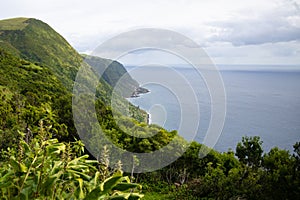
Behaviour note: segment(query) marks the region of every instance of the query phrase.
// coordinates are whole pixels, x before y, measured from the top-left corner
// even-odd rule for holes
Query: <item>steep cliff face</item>
[[[88,63],[91,66],[98,72],[102,73],[102,77],[107,83],[124,97],[131,97],[134,92],[139,88],[139,86],[138,82],[133,79],[132,78],[121,63],[107,59],[97,57],[93,56],[89,56],[83,55],[84,61]]]

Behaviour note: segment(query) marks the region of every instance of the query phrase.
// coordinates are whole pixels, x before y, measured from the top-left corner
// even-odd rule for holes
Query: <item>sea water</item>
[[[226,97],[226,115],[223,129],[213,148],[219,151],[235,150],[236,145],[241,140],[243,136],[260,136],[265,152],[276,146],[283,149],[293,151],[293,145],[300,140],[300,68],[297,66],[224,66],[218,66],[221,77],[223,81]],[[189,97],[188,96],[179,98],[173,90],[158,82],[150,82],[142,85],[151,91],[137,98],[130,98],[129,101],[147,111],[151,115],[150,123],[158,124],[169,130],[179,130],[183,111],[182,106]],[[204,80],[197,74],[193,68],[182,66],[177,66],[173,68],[180,74],[187,79],[192,86],[194,94],[198,97],[196,103],[188,106],[199,109],[200,113],[199,117],[194,117],[193,120],[198,120],[199,127],[194,138],[190,138],[188,134],[189,130],[183,131],[179,133],[184,138],[202,143],[210,123],[211,112],[211,96]],[[141,71],[135,79],[142,79],[148,77],[151,73],[159,75],[165,69],[162,67],[151,67],[147,66]],[[171,76],[169,77],[160,77],[167,79],[176,83],[176,79]],[[136,68],[133,66],[126,66],[129,72]],[[188,87],[179,83],[174,87]],[[191,111],[190,116],[197,115]]]

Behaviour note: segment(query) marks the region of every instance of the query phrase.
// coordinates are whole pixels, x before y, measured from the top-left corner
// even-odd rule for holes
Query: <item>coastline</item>
[[[140,97],[140,94],[145,94],[151,92],[147,89],[142,87],[137,87],[139,88],[135,88],[135,89],[131,95],[130,98],[135,98]]]
[[[150,92],[151,91],[146,88],[140,87],[136,88],[135,89],[131,96],[128,98],[127,99],[133,98],[137,98],[141,96],[140,95],[146,94]],[[151,114],[149,113],[145,110],[144,110],[147,114],[147,118],[146,122],[149,126],[151,123]]]

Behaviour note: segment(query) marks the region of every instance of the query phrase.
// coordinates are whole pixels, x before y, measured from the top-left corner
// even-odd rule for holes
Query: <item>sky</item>
[[[39,19],[47,23],[67,39],[76,50],[83,53],[90,53],[99,45],[109,39],[121,33],[141,28],[162,28],[177,32],[186,36],[201,46],[216,64],[237,64],[294,65],[300,65],[300,0],[182,0],[105,0],[22,0],[13,0],[5,1],[1,0],[0,19],[16,17],[31,17]]]

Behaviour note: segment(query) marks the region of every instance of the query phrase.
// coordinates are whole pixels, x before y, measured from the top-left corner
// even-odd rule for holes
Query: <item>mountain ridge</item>
[[[126,83],[124,89],[122,96],[129,97],[128,93],[133,93],[135,89],[139,87],[139,84],[134,80],[131,77],[127,72],[123,65],[116,61],[109,61],[103,58],[86,56],[81,55],[58,33],[47,24],[40,20],[33,18],[16,18],[0,20],[0,46],[8,52],[16,56],[42,66],[46,66],[56,73],[65,86],[71,91],[77,72],[80,67],[84,62],[88,61],[99,69],[104,68],[106,63],[111,62],[111,64],[103,75],[104,80],[113,88],[117,82],[122,76],[126,75]]]
[[[76,132],[73,122],[72,115],[72,91],[77,72],[82,65],[86,65],[82,56],[60,35],[47,24],[39,20],[32,18],[16,18],[12,19],[0,20],[0,49],[0,73],[2,77],[0,83],[0,87],[6,88],[6,91],[11,91],[18,96],[20,94],[25,108],[27,105],[39,107],[45,103],[51,104],[53,109],[57,110],[57,121],[61,124],[65,124],[70,129],[68,130],[73,136]],[[117,81],[124,73],[118,73],[116,79],[107,79],[99,80],[96,98],[103,102],[99,104],[105,107],[107,103],[110,103],[110,99],[113,89],[114,83],[108,80]],[[131,109],[136,119],[146,121],[147,116],[145,112],[130,104]],[[129,76],[127,88],[132,89],[132,82],[135,88],[139,84]],[[125,107],[125,100],[119,94],[117,103]],[[126,72],[125,68],[118,62],[117,69],[123,72]],[[106,77],[111,77],[108,70]],[[104,59],[96,58],[100,61]]]

